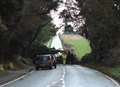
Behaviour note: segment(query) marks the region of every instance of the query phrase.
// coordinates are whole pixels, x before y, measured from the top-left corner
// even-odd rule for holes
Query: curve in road
[[[59,65],[58,64],[57,69],[49,70],[45,70],[35,71],[32,73],[30,73],[26,76],[20,80],[18,80],[6,86],[3,87],[120,87],[118,83],[114,80],[98,71],[94,70],[84,67],[77,65]]]

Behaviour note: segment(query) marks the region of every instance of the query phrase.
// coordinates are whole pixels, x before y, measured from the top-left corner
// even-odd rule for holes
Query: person
[[[71,52],[69,50],[67,53],[66,64],[71,64]]]

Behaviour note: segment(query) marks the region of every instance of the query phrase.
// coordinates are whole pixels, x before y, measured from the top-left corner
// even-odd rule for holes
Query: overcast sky
[[[60,30],[56,33],[63,33],[64,27],[65,26],[61,27],[62,26],[63,24],[64,26],[63,19],[61,18],[59,18],[61,12],[65,9],[66,9],[65,4],[63,4],[67,1],[66,0],[62,0],[63,2],[64,3],[60,3],[57,9],[57,11],[53,10],[50,12],[51,18],[52,16],[53,22],[52,20],[53,24],[57,25],[55,26],[59,28],[60,27],[62,28],[59,29]]]
[[[64,4],[66,1],[67,0],[63,0],[64,3],[60,3],[58,7],[57,11],[52,10],[50,13],[52,18],[53,18],[53,21],[52,22],[57,26],[55,27],[60,27],[63,23],[63,19],[61,19],[59,18],[60,12],[62,12],[65,8],[66,10],[65,4]]]
[[[79,8],[77,8],[77,6],[74,3],[77,3],[76,0],[62,0],[64,2],[59,4],[59,6],[58,6],[57,11],[53,10],[50,12],[50,14],[53,19],[53,21],[52,22],[56,25],[56,27],[58,27],[58,28],[61,27],[61,28],[60,28],[61,30],[60,31],[63,31],[64,30],[64,26],[63,27],[61,27],[62,25],[66,25],[63,23],[63,19],[62,18],[59,18],[60,14],[64,9],[67,9],[67,8],[66,6],[65,3],[67,3],[67,5],[69,5],[71,7],[77,8],[78,10],[74,10],[74,11],[73,10],[70,11],[72,15],[72,13],[75,13],[78,14],[80,11]],[[72,27],[74,27],[74,30],[77,30],[79,26],[82,26],[83,23],[79,21],[74,22],[72,21],[72,22],[68,22],[68,24],[70,24]],[[75,26],[76,23],[77,27]],[[72,11],[73,11],[73,12]]]

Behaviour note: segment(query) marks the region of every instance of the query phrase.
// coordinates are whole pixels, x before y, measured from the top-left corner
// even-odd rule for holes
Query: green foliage
[[[0,76],[3,76],[7,74],[7,72],[5,71],[0,71]]]
[[[38,41],[43,44],[43,43],[47,42],[50,38],[56,34],[56,31],[54,26],[50,23],[50,24],[47,25],[41,29],[35,41]]]
[[[46,46],[42,44],[38,43],[34,43],[31,49],[30,55],[32,59],[37,55],[48,54],[54,54],[58,52],[54,49],[50,48],[49,48]]]
[[[118,57],[119,52],[118,51],[119,45],[118,45],[120,42],[118,41],[119,39],[120,31],[120,27],[119,15],[120,14],[119,9],[119,1],[117,0],[80,0],[82,1],[77,0],[78,2],[78,7],[81,8],[81,14],[86,20],[85,28],[86,26],[87,31],[88,35],[88,39],[90,40],[91,47],[93,51],[92,50],[92,55],[94,55],[95,60],[99,62],[99,63],[103,63],[109,65],[111,65],[115,63],[118,63],[118,60],[120,60]],[[116,52],[116,53],[114,52],[115,50]],[[108,59],[109,61],[109,62],[107,61]]]
[[[117,67],[113,68],[110,70],[111,74],[115,76],[115,77],[120,77],[120,67]],[[120,78],[119,78],[119,79],[120,79]]]
[[[80,61],[82,57],[91,52],[91,50],[88,40],[86,40],[86,39],[82,37],[78,39],[71,39],[73,40],[69,39],[64,39],[64,42],[67,44],[71,45],[79,59]]]
[[[73,27],[70,25],[66,25],[65,28],[65,33],[73,33]]]
[[[46,41],[52,36],[55,30],[54,29],[50,23],[51,19],[51,18],[46,15],[51,11],[49,10],[51,10],[56,8],[58,4],[58,1],[48,0],[11,0],[0,0],[0,43],[0,63],[4,63],[8,61],[14,61],[14,59],[16,59],[15,55],[27,56],[27,58],[31,49],[31,45],[33,44],[35,40],[41,40],[38,42],[42,43]],[[38,37],[43,37],[40,39],[38,39]],[[51,33],[52,31],[53,33]]]
[[[50,38],[56,34],[56,32],[54,28],[53,24],[50,23],[46,25],[42,28],[40,30],[36,37],[31,46],[31,53],[29,53],[33,55],[31,56],[35,55],[34,56],[37,54],[46,54],[50,52],[50,49],[43,45],[45,43],[49,40],[50,40]]]
[[[5,18],[4,16],[10,16],[15,15],[18,11],[22,9],[23,4],[23,0],[15,0],[17,1],[11,0],[1,0],[0,3],[0,15]]]

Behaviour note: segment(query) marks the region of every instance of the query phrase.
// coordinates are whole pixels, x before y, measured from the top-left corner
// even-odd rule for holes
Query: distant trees
[[[73,27],[70,25],[66,25],[65,27],[65,31],[63,32],[68,33],[73,33]]]
[[[47,0],[10,0],[0,0],[0,60],[1,64],[7,61],[7,60],[11,61],[14,60],[14,56],[18,55],[27,56],[28,56],[28,53],[27,53],[30,49],[30,48],[35,41],[38,37],[45,37],[40,39],[38,39],[42,42],[48,40],[51,36],[52,35],[56,33],[50,31],[56,31],[53,29],[53,25],[49,22],[51,22],[51,18],[47,15],[51,9],[55,9],[57,6],[57,2],[59,1]]]

